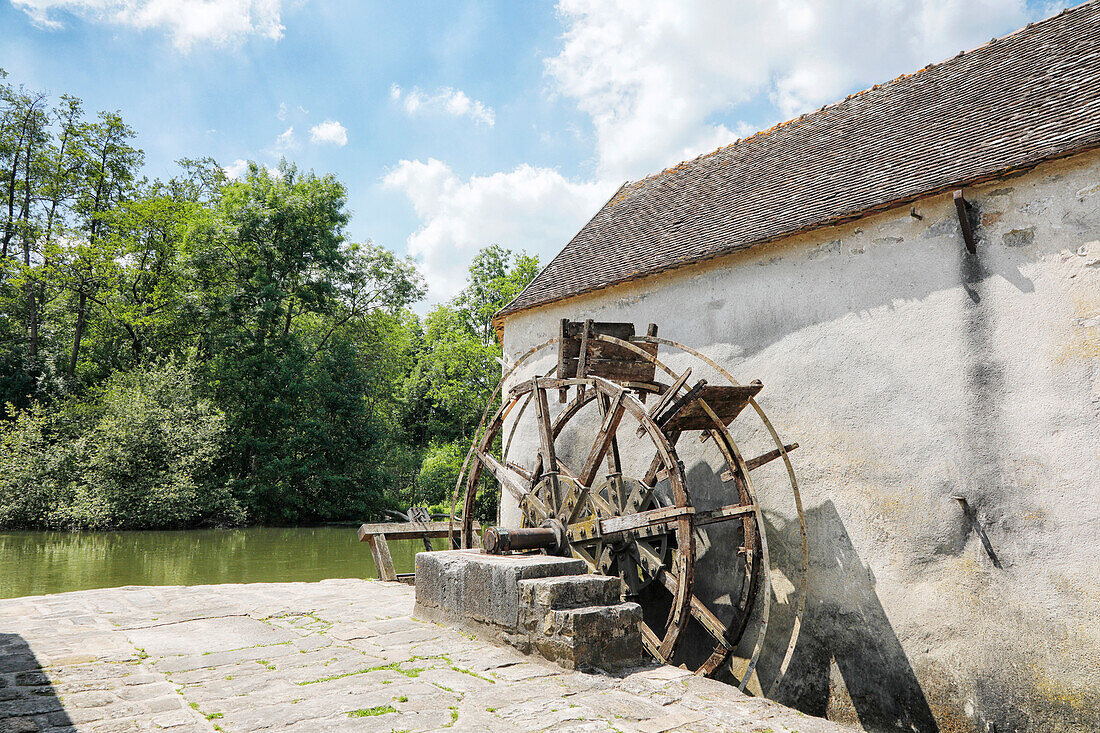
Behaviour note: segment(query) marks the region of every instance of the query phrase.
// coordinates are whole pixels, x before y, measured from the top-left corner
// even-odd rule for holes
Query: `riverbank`
[[[578,673],[412,618],[413,589],[402,584],[356,580],[332,580],[315,583],[276,583],[182,587],[129,587],[0,600],[0,731],[86,731],[93,733],[164,730],[177,731],[423,731],[444,729],[510,731],[841,731],[837,726],[670,667],[656,666],[619,676]]]

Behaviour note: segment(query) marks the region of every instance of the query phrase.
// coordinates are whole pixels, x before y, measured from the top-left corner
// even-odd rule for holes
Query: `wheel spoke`
[[[658,401],[649,409],[648,413],[652,418],[656,418],[661,411],[676,397],[676,393],[682,388],[692,373],[690,366],[660,397]],[[637,433],[638,437],[641,437],[645,431],[644,427],[639,426]]]
[[[619,554],[620,568],[620,572],[626,585],[628,594],[636,597],[640,590],[641,580],[639,573],[642,567],[638,551],[636,547],[630,547],[627,551]]]
[[[539,381],[536,377],[534,385],[534,401],[540,439],[540,451],[542,458],[542,466],[546,472],[556,473],[558,469],[558,464],[554,444],[554,435],[550,419],[546,390],[539,387]]]
[[[607,464],[609,474],[617,474],[621,473],[621,463],[618,443],[616,434],[612,434],[610,447],[607,454]],[[605,420],[610,409],[611,403],[611,399],[600,392],[599,397],[601,412]]]
[[[794,443],[783,446],[782,452],[779,448],[756,457],[745,462],[746,469],[750,471],[765,465],[787,453],[791,452],[799,447],[799,443]],[[722,481],[727,482],[733,480],[734,476],[732,470],[727,470],[720,475]]]
[[[640,623],[640,628],[643,646],[653,657],[662,661],[668,661],[661,653],[661,639],[657,637],[651,628],[644,622],[644,621]]]
[[[492,455],[479,450],[476,454],[478,458],[503,487],[523,506],[528,506],[544,520],[550,518],[550,509],[544,502],[533,494],[520,474],[503,465]]]
[[[519,465],[508,460],[504,465],[511,470],[520,475],[523,479],[527,481],[529,485],[534,482],[534,475],[530,471]]]
[[[714,639],[724,646],[726,645],[726,627],[696,595],[692,594],[690,600],[690,613],[707,631]],[[675,595],[678,588],[678,581],[665,569],[663,564],[654,553],[643,545],[639,544],[637,556],[644,565],[665,587],[669,592]]]
[[[598,567],[596,559],[586,549],[573,544],[572,549],[574,554],[580,557],[589,567],[590,572],[597,573],[598,571]]]
[[[588,457],[578,477],[581,484],[590,487],[599,467],[613,440],[625,409],[622,402],[625,391],[620,389],[613,397]]]

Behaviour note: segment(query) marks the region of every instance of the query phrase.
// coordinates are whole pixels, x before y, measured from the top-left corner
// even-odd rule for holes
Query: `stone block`
[[[416,613],[418,617],[438,621],[470,621],[514,630],[519,622],[520,593],[518,584],[522,580],[584,573],[587,567],[582,560],[541,555],[517,555],[499,556],[484,554],[477,549],[417,553],[415,558],[416,576]]]
[[[519,581],[522,600],[525,605],[538,606],[548,609],[565,609],[596,605],[616,605],[620,599],[620,583],[618,579],[603,575],[585,574],[586,575],[527,580]]]
[[[617,670],[646,664],[649,660],[643,646],[640,630],[641,610],[637,604],[620,602],[620,581],[616,578],[587,574],[584,561],[538,555],[493,556],[474,550],[419,553],[416,558],[416,616],[449,625],[513,646],[525,653],[538,653],[568,669]]]

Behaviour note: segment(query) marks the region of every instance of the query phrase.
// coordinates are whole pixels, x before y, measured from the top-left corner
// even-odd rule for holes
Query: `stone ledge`
[[[568,669],[600,669],[610,671],[642,665],[651,661],[644,651],[640,632],[641,610],[637,604],[621,602],[618,579],[585,573],[584,561],[540,555],[488,555],[476,550],[457,550],[416,554],[416,617],[459,628],[483,638],[512,645],[525,653],[538,653]]]

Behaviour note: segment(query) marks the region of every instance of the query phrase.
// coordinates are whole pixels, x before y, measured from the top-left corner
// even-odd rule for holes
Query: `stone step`
[[[524,580],[519,581],[522,604],[536,606],[548,610],[571,609],[589,606],[606,606],[618,604],[621,600],[620,581],[616,578],[593,574],[585,574],[560,577],[553,577]]]

